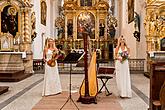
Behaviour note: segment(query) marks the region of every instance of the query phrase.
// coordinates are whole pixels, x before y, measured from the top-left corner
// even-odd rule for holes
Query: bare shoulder
[[[48,48],[44,48],[44,52],[47,52],[48,50]]]
[[[118,52],[118,47],[116,47],[115,50],[115,52]]]

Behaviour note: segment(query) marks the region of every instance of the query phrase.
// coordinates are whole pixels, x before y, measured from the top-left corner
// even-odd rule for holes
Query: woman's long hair
[[[46,37],[45,42],[44,48],[48,48],[48,37],[47,39]]]
[[[118,38],[117,44],[117,48],[119,48],[121,45],[121,38],[123,38],[123,36],[122,36]],[[126,41],[124,39],[124,46],[127,47]]]
[[[53,41],[55,40],[51,38],[46,38],[45,43],[44,49],[45,48],[50,48],[49,41]],[[55,43],[54,41],[53,47],[54,49],[55,47]]]

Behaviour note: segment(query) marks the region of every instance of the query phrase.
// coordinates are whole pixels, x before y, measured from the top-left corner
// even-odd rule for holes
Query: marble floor
[[[44,74],[35,74],[30,77],[26,78],[26,79],[19,82],[0,82],[0,86],[9,86],[9,91],[1,95],[0,96],[0,110],[31,110],[37,102],[38,103],[40,99],[41,101],[42,96],[41,95],[42,93],[43,77]],[[133,97],[131,98],[121,99],[118,94],[116,86],[115,77],[111,80],[108,83],[108,88],[114,95],[118,97],[118,101],[124,110],[147,110],[147,109],[149,105],[149,79],[147,78],[142,74],[131,74],[131,78],[132,86]],[[83,74],[72,74],[72,92],[76,92],[78,91],[84,76]],[[69,75],[67,74],[60,74],[60,75],[62,86],[63,91],[68,91],[69,89]],[[102,84],[99,80],[99,88]]]

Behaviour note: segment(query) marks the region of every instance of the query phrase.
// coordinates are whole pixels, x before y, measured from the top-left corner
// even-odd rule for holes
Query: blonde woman
[[[127,47],[126,42],[123,36],[121,36],[118,40],[118,44],[115,50],[115,56],[116,62],[115,60],[116,76],[117,87],[119,91],[119,93],[121,98],[126,97],[132,97],[131,85],[130,76],[130,72],[129,68],[128,59],[130,55],[130,49]]]
[[[53,52],[58,52],[58,50],[55,45],[55,41],[51,38],[47,38],[49,39],[46,39],[45,46],[43,54],[43,59],[45,63],[45,72],[44,76],[43,91],[42,96],[54,95],[62,92],[60,79],[59,74],[57,61],[55,60],[55,66],[52,66],[54,67],[48,65],[48,61],[52,58]],[[54,58],[56,59],[58,58]]]

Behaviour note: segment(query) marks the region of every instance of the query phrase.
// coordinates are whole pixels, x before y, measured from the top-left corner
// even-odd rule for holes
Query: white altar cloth
[[[149,51],[151,52],[147,52],[149,53],[149,57],[155,60],[160,61],[165,61],[165,51]]]
[[[22,54],[22,58],[26,58],[26,52],[0,52],[0,54]]]

